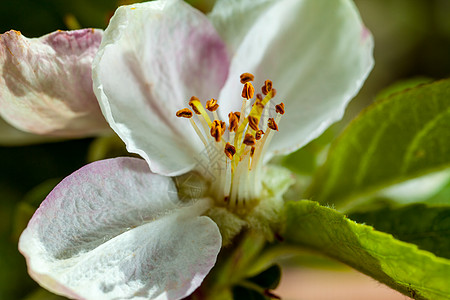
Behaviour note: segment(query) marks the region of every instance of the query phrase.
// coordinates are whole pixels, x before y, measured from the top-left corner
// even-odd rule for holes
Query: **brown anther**
[[[285,107],[283,102],[281,102],[281,103],[275,106],[276,112],[282,115],[285,113]]]
[[[272,81],[268,80],[267,79],[261,89],[263,94],[266,95],[272,90]]]
[[[197,97],[193,96],[192,96],[189,102],[189,106],[191,107],[195,114],[196,113],[198,115],[202,114],[201,113],[198,109],[194,104],[194,102],[197,102],[197,100],[200,104],[200,100]]]
[[[214,137],[216,142],[220,142],[221,140],[221,136],[223,135],[224,131],[223,129],[222,131],[223,126],[219,120],[214,120],[211,124],[211,126],[210,133],[212,137]]]
[[[278,126],[275,121],[274,118],[269,118],[268,121],[268,126],[270,129],[278,131]]]
[[[254,75],[250,73],[244,73],[240,75],[240,82],[243,84],[247,83],[247,82],[255,80],[254,79]]]
[[[256,144],[256,140],[254,136],[251,134],[247,133],[244,138],[243,143],[244,144],[248,146],[254,146]]]
[[[261,93],[257,93],[256,95],[256,99],[262,101],[263,99],[263,97]]]
[[[255,117],[250,115],[249,117],[248,115],[248,119],[249,125],[253,130],[258,131],[259,129],[258,125],[259,123],[259,119]]]
[[[226,128],[226,123],[224,121],[220,121],[221,130],[221,134],[222,136],[225,132]]]
[[[273,88],[272,91],[272,97],[273,99],[276,95],[277,90]]]
[[[264,103],[263,105],[262,100],[256,99],[253,105],[252,104],[252,108],[254,106],[258,106],[262,109],[264,109]]]
[[[249,82],[246,82],[244,85],[242,92],[242,97],[248,100],[253,98],[254,94],[254,89],[253,85]]]
[[[260,140],[261,139],[263,134],[264,134],[264,131],[262,130],[258,130],[255,134],[255,136],[256,140]]]
[[[176,116],[179,117],[187,118],[191,118],[193,115],[192,111],[187,108],[184,108],[176,112]]]
[[[231,112],[228,114],[229,120],[229,131],[231,132],[235,132],[238,128],[239,119],[236,115],[235,113]]]
[[[212,100],[207,101],[206,104],[206,109],[207,109],[212,112],[217,110],[219,106],[217,103],[217,100],[216,100],[212,98],[210,99]]]
[[[236,152],[236,148],[232,145],[230,143],[226,143],[224,150],[224,152],[229,159],[231,160],[235,154]]]
[[[250,152],[250,157],[253,157],[255,152],[256,148],[255,146],[252,146]]]
[[[240,112],[234,112],[234,113],[238,119],[239,122],[241,115],[241,113]]]

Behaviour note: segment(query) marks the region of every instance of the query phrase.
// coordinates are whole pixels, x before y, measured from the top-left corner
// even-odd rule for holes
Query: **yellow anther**
[[[285,107],[283,102],[275,106],[276,112],[282,115],[285,113]]]
[[[231,132],[235,132],[237,130],[239,121],[239,118],[235,113],[231,112],[228,114],[229,120],[229,131]]]
[[[255,117],[256,116],[249,115],[248,117],[248,121],[249,125],[253,130],[258,131],[259,129],[258,125],[259,123],[259,118]]]
[[[201,113],[201,110],[197,107],[201,106],[201,102],[200,101],[197,97],[193,96],[192,96],[189,102],[189,106],[191,106],[192,110],[198,115],[202,114]]]
[[[244,73],[240,75],[240,82],[243,84],[247,83],[245,82],[253,81],[254,79],[254,75],[250,73]]]
[[[264,105],[265,106],[262,102],[262,98],[260,101],[260,99],[256,99],[256,100],[252,106],[252,107],[256,105],[260,107],[262,109],[264,109]]]
[[[243,143],[244,144],[248,146],[254,146],[256,144],[256,140],[254,136],[248,133],[247,133],[244,138]]]
[[[255,152],[256,148],[255,146],[252,146],[250,152],[250,157],[253,157]]]
[[[262,130],[258,130],[255,134],[255,138],[256,140],[260,140],[262,137],[263,134],[264,136],[264,131]]]
[[[274,118],[269,118],[268,121],[268,126],[270,129],[278,131],[278,126],[275,121]]]
[[[229,159],[232,160],[233,157],[236,153],[236,148],[232,145],[230,143],[226,143],[224,150],[224,152]]]
[[[261,89],[262,93],[265,95],[267,95],[272,89],[272,81],[268,80],[267,79]]]
[[[221,128],[222,134],[223,135],[226,129],[226,123],[224,121],[220,121]]]
[[[217,103],[217,100],[216,100],[212,98],[210,99],[212,100],[207,101],[206,104],[206,109],[212,112],[217,110],[219,106]]]
[[[263,99],[263,98],[261,93],[257,93],[256,95],[256,99],[262,101]]]
[[[226,126],[225,122],[217,120],[215,120],[211,123],[211,127],[210,132],[211,136],[215,138],[216,142],[220,142],[221,140],[222,135],[224,134],[226,127]]]
[[[197,97],[194,96],[190,98],[189,105],[196,114],[202,116],[206,122],[208,126],[211,126],[211,120],[203,106],[200,101]]]
[[[191,118],[193,115],[192,111],[187,108],[183,108],[185,109],[182,109],[176,112],[176,116],[179,117],[187,118]]]
[[[254,89],[253,85],[249,82],[246,82],[244,85],[242,92],[242,97],[248,100],[253,98],[254,94]]]

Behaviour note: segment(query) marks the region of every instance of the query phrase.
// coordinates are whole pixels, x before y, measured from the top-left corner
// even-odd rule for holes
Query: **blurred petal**
[[[27,259],[30,275],[44,287],[56,293],[69,297],[82,299],[180,299],[192,293],[200,284],[214,264],[221,245],[221,238],[216,224],[207,217],[198,216],[207,208],[201,200],[189,207],[178,200],[174,184],[170,178],[151,173],[144,160],[133,158],[119,158],[96,162],[86,166],[64,179],[49,195],[35,214],[20,238],[19,249]]]
[[[73,31],[57,31],[41,37],[29,39],[22,35],[17,31],[10,31],[0,35],[0,114],[5,120],[21,130],[39,134],[47,134],[70,137],[93,135],[107,130],[108,126],[102,115],[97,101],[93,92],[91,74],[92,61],[100,44],[103,31],[95,29],[84,29]]]
[[[19,146],[28,145],[47,142],[60,140],[60,138],[49,136],[38,135],[30,133],[25,132],[17,129],[5,121],[0,117],[0,146]]]
[[[172,0],[150,2],[121,7],[116,12],[105,32],[99,53],[95,60],[93,69],[94,89],[106,118],[112,127],[125,142],[129,151],[140,154],[149,164],[153,172],[166,175],[175,175],[183,173],[192,168],[195,162],[193,158],[201,149],[200,139],[196,136],[188,121],[175,118],[176,111],[186,107],[191,96],[196,96],[203,100],[217,96],[227,76],[229,63],[224,44],[207,17],[182,1]]]
[[[330,1],[326,0],[282,0],[267,5],[265,11],[260,14],[249,28],[242,28],[248,31],[241,44],[234,55],[231,63],[229,79],[226,83],[219,98],[222,104],[222,115],[239,108],[232,99],[239,95],[242,88],[237,79],[242,72],[252,72],[257,80],[255,86],[259,88],[265,79],[271,79],[278,92],[273,104],[284,102],[286,106],[286,112],[279,125],[280,131],[274,137],[268,149],[273,153],[288,153],[297,149],[318,136],[330,125],[341,118],[348,103],[356,94],[373,66],[372,50],[373,46],[372,37],[361,21],[356,9],[351,1],[343,0]],[[246,11],[237,10],[236,13],[245,14]]]

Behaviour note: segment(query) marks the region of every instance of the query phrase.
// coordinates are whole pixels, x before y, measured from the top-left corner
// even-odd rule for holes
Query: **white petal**
[[[57,31],[41,37],[28,39],[16,31],[10,31],[0,35],[0,114],[5,120],[21,130],[39,134],[49,134],[58,136],[75,137],[92,135],[109,131],[108,125],[103,118],[100,108],[93,92],[91,74],[92,62],[101,41],[103,31],[96,29],[84,29],[73,31]]]
[[[30,275],[44,287],[58,294],[78,299],[181,299],[194,291],[215,263],[216,257],[221,246],[221,239],[217,225],[208,218],[199,216],[206,207],[199,201],[189,207],[178,200],[174,184],[170,178],[151,173],[144,160],[129,158],[120,158],[95,162],[81,169],[64,179],[49,195],[36,212],[20,238],[19,249],[26,256]]]
[[[108,122],[126,144],[129,151],[139,154],[149,162],[151,170],[159,174],[170,175],[181,174],[192,168],[195,162],[194,157],[202,149],[200,141],[186,119],[180,119],[175,116],[176,111],[186,107],[191,96],[196,96],[203,100],[217,96],[227,76],[229,63],[225,46],[212,25],[205,16],[182,1],[157,1],[121,7],[117,10],[106,31],[93,68],[94,88]]]
[[[260,15],[266,12],[277,0],[216,0],[213,9],[209,14],[208,17],[214,25],[220,35],[225,42],[229,53],[232,54],[237,50],[250,29],[258,19]]]
[[[286,106],[286,112],[279,125],[280,131],[275,134],[269,150],[274,153],[287,153],[297,149],[318,136],[331,124],[341,118],[348,103],[358,91],[373,66],[372,52],[373,44],[371,35],[363,25],[356,9],[351,1],[343,0],[282,0],[266,6],[266,10],[260,14],[248,31],[232,60],[229,78],[221,92],[222,114],[240,108],[231,99],[239,97],[242,87],[238,80],[240,74],[244,72],[253,73],[257,80],[254,88],[259,90],[264,80],[271,79],[277,91],[277,95],[272,105],[284,102]]]

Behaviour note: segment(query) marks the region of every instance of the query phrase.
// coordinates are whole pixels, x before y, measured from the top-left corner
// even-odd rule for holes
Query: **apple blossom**
[[[356,94],[372,67],[372,40],[351,1],[306,0],[258,1],[218,0],[212,12],[206,16],[180,0],[166,0],[123,6],[117,10],[105,32],[93,66],[94,90],[105,118],[126,144],[129,151],[139,154],[145,159],[120,158],[94,162],[64,179],[49,195],[35,214],[21,237],[19,247],[26,258],[31,276],[43,286],[56,293],[78,299],[181,299],[191,294],[201,283],[215,263],[219,250],[244,228],[260,231],[270,240],[279,226],[283,204],[283,194],[292,182],[289,172],[279,167],[264,165],[272,155],[292,152],[318,136],[332,123],[340,118],[349,100]]]

